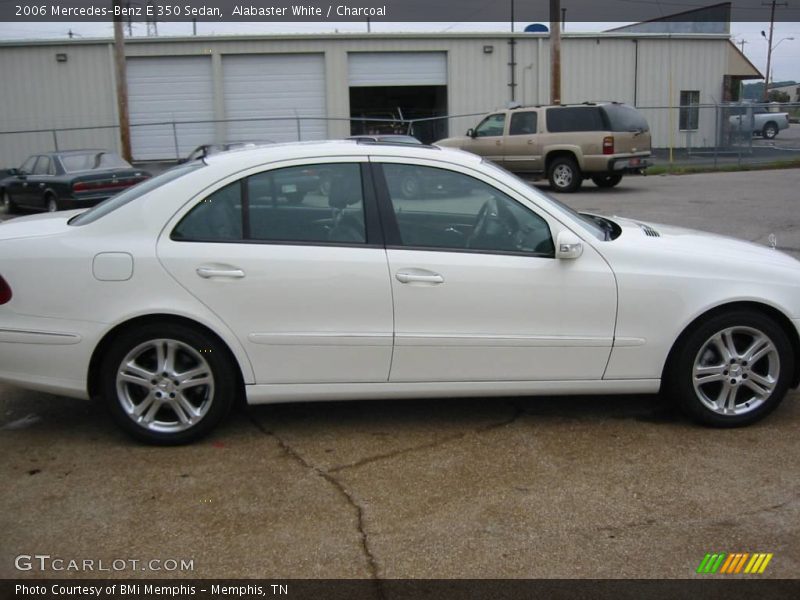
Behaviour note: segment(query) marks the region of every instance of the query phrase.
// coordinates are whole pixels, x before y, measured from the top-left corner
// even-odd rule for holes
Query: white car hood
[[[622,236],[635,239],[635,243],[659,248],[666,254],[692,255],[700,258],[716,260],[727,263],[752,263],[800,270],[800,261],[778,250],[759,244],[712,233],[705,232],[669,225],[652,223],[625,218],[613,217],[614,221],[624,230]]]
[[[60,211],[52,213],[44,213],[16,218],[0,223],[0,240],[47,236],[64,232],[69,228],[68,221],[74,216],[86,210],[78,209],[69,211]]]

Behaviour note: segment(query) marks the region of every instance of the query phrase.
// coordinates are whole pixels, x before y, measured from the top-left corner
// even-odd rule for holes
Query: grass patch
[[[715,166],[711,165],[687,165],[677,164],[657,165],[647,169],[647,175],[661,175],[665,174],[676,175],[680,175],[700,173],[721,172],[755,171],[766,170],[783,169],[800,168],[800,159],[791,159],[793,160],[775,161],[767,163],[743,164],[723,164]]]

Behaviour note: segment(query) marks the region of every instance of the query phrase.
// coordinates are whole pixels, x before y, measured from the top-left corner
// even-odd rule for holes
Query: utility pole
[[[550,59],[551,81],[551,104],[561,104],[561,25],[559,21],[561,12],[560,7],[560,0],[550,0]]]
[[[741,47],[741,53],[744,54],[744,48],[745,44],[750,43],[745,39],[743,38],[739,43]]]
[[[124,40],[122,16],[114,17],[114,48],[115,70],[117,101],[119,117],[120,135],[120,141],[123,158],[130,163],[132,159],[129,115]],[[114,5],[119,5],[122,0],[114,0]]]
[[[775,0],[771,0],[770,4],[762,2],[762,6],[771,6],[770,15],[770,22],[768,42],[767,65],[766,67],[765,82],[762,98],[764,102],[768,101],[770,76],[771,60],[774,26],[775,12],[776,6],[780,6],[785,7],[789,5],[785,2],[780,3]],[[764,35],[763,30],[761,35]]]

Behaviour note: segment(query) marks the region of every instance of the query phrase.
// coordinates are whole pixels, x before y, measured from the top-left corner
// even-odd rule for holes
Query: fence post
[[[297,141],[302,141],[301,129],[301,125],[299,115],[295,109],[295,115],[297,134]]]
[[[57,153],[59,150],[57,135],[57,130],[53,128],[52,133],[54,148],[54,149]]]
[[[721,125],[719,109],[719,104],[715,103],[715,130],[714,134],[715,138],[714,149],[714,167],[716,168],[718,165],[718,150],[721,137]]]
[[[172,124],[173,136],[175,152],[176,160],[178,160],[181,158],[180,156],[176,124],[173,118]]]

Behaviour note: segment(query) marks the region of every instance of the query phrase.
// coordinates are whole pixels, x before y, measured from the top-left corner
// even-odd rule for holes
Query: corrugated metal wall
[[[507,105],[512,95],[509,85],[510,37],[467,34],[452,36],[310,36],[271,38],[206,38],[174,40],[132,39],[126,46],[127,56],[211,56],[215,119],[225,119],[222,57],[233,54],[323,53],[325,58],[325,92],[328,118],[349,118],[348,52],[446,52],[449,115],[480,113]],[[727,38],[689,38],[617,37],[601,36],[564,36],[562,55],[562,98],[566,102],[606,99],[636,102],[641,106],[677,106],[681,90],[700,90],[702,102],[720,100],[723,75],[727,66]],[[0,72],[15,85],[0,86],[0,131],[116,124],[116,116],[111,49],[109,42],[76,42],[69,44],[0,44]],[[518,35],[516,39],[516,100],[526,104],[549,102],[549,61],[548,38],[540,35]],[[0,135],[0,165],[16,165],[31,152],[52,149],[52,134]],[[687,134],[678,131],[677,117],[670,119],[667,109],[646,111],[653,130],[654,145],[665,146],[668,140],[679,146],[686,142]],[[115,132],[59,133],[60,147],[92,146],[117,147]],[[713,143],[713,119],[702,113],[700,131],[692,133],[692,144]],[[449,133],[456,136],[477,123],[477,116],[451,119]],[[329,138],[349,135],[346,121],[330,121],[327,130]],[[66,52],[69,61],[59,64],[54,56]]]

